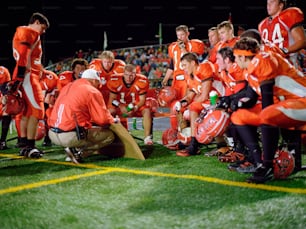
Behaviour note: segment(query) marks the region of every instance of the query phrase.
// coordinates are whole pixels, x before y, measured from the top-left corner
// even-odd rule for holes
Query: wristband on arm
[[[24,77],[25,77],[26,67],[24,66],[18,66],[17,69],[18,67],[17,72],[17,80],[22,81],[23,81]]]

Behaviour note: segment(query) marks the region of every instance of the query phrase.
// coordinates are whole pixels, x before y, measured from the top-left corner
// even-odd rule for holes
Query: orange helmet
[[[274,173],[274,178],[277,179],[286,179],[293,171],[295,167],[295,161],[293,156],[291,152],[287,151],[289,150],[285,148],[282,149],[277,151],[275,155],[275,157],[273,161]]]
[[[2,107],[3,112],[4,112],[10,115],[16,115],[22,112],[25,106],[24,101],[21,97],[19,93],[14,93],[12,94],[8,94],[3,96],[2,99],[3,109]]]
[[[158,95],[158,101],[160,106],[165,107],[169,106],[174,99],[176,99],[176,90],[174,88],[169,86],[165,86],[165,87],[161,89]]]
[[[199,143],[206,144],[208,144],[212,142],[212,141],[215,137],[223,135],[230,122],[229,114],[224,111],[220,110],[214,110],[206,115],[203,120],[202,122],[197,124],[196,129],[195,137]]]
[[[163,130],[162,137],[162,141],[163,145],[167,146],[165,147],[173,146],[177,145],[178,141],[177,137],[178,133],[177,129],[169,128],[164,131]]]
[[[38,140],[36,141],[43,139],[46,134],[46,128],[45,121],[43,120],[39,120],[37,127],[36,136],[35,135],[35,140]]]

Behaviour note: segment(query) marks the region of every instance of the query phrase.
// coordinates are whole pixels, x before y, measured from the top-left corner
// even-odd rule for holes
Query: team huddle
[[[165,147],[175,151],[177,156],[184,157],[193,156],[201,154],[201,146],[214,143],[218,146],[206,156],[217,156],[220,162],[228,162],[228,169],[242,173],[250,173],[247,183],[264,183],[274,178],[285,178],[301,168],[301,147],[303,136],[302,131],[306,130],[306,79],[297,57],[299,52],[306,48],[306,42],[303,25],[304,15],[300,8],[293,7],[285,8],[285,0],[267,0],[268,17],[259,23],[258,29],[248,29],[238,36],[234,36],[234,27],[230,21],[224,21],[208,30],[210,45],[209,52],[205,60],[200,59],[205,51],[205,43],[198,39],[189,39],[190,33],[186,25],[177,26],[175,31],[178,40],[168,45],[168,55],[171,61],[162,82],[163,87],[157,93],[151,86],[148,77],[140,73],[135,65],[116,59],[112,51],[103,51],[101,55],[89,63],[80,57],[72,60],[71,69],[57,74],[44,68],[41,64],[42,51],[40,37],[50,26],[48,19],[40,13],[33,13],[28,26],[17,27],[13,40],[13,50],[16,66],[11,78],[7,69],[1,68],[2,120],[1,149],[6,149],[6,138],[11,118],[15,119],[21,157],[41,158],[44,152],[36,147],[35,142],[43,138],[46,145],[55,144],[64,147],[68,160],[79,164],[85,157],[98,153],[106,146],[110,146],[115,142],[116,136],[112,126],[121,123],[128,130],[127,119],[131,117],[142,117],[144,132],[144,145],[153,145],[153,122],[157,106],[169,108],[170,128],[163,132],[162,141]],[[46,123],[42,129],[41,123]],[[44,134],[40,133],[43,128]]]

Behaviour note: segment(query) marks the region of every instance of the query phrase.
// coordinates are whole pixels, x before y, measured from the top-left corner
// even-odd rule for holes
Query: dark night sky
[[[50,1],[44,0],[15,1],[8,1],[8,17],[0,16],[1,20],[0,28],[2,32],[0,40],[0,65],[4,65],[10,68],[14,63],[12,57],[11,42],[16,26],[28,24],[28,20],[32,13],[36,11],[44,13],[48,18],[51,25],[46,34],[42,36],[44,52],[43,63],[47,64],[50,59],[54,62],[72,56],[77,50],[82,49],[86,51],[89,48],[96,50],[102,50],[103,46],[103,35],[105,30],[107,32],[108,42],[108,48],[111,49],[134,46],[151,45],[158,44],[158,40],[155,36],[158,32],[158,24],[162,22],[163,34],[163,43],[168,43],[176,40],[175,27],[180,24],[185,24],[195,29],[191,31],[191,38],[206,39],[208,28],[228,19],[230,11],[231,12],[235,30],[239,25],[248,28],[257,28],[257,24],[266,16],[266,0],[213,0],[163,1],[159,0],[149,1],[144,1],[141,5],[137,1],[109,0],[67,1],[54,0]],[[302,10],[305,9],[305,0],[297,0],[297,4]],[[239,4],[239,8],[234,6]],[[129,36],[133,40],[128,40]]]

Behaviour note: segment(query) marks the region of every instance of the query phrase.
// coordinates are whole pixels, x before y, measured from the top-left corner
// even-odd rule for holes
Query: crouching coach
[[[92,69],[88,69],[83,72],[82,77],[67,85],[62,89],[59,96],[56,101],[50,117],[48,123],[50,127],[49,134],[51,141],[55,144],[65,147],[66,155],[75,163],[79,163],[82,159],[82,155],[94,152],[110,144],[114,141],[115,137],[114,133],[109,128],[110,125],[116,121],[107,109],[102,95],[98,88],[100,86],[101,82],[98,71]]]

